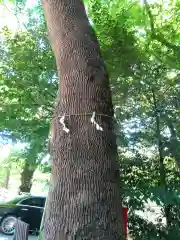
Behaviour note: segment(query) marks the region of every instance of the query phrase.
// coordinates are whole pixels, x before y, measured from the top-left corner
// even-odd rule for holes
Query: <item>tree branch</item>
[[[179,57],[180,55],[180,46],[175,45],[169,42],[165,39],[163,35],[157,33],[155,29],[154,20],[150,7],[147,1],[148,0],[144,0],[144,2],[145,8],[149,17],[151,30],[151,35],[152,39],[154,39],[166,46],[167,48],[171,49],[177,54],[178,54]]]

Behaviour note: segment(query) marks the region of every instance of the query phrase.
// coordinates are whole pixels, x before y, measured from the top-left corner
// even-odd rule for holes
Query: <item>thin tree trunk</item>
[[[57,104],[53,120],[52,143],[52,179],[47,208],[45,224],[45,239],[50,240],[85,239],[89,240],[96,239],[119,240],[124,239],[122,209],[120,194],[119,168],[116,141],[113,126],[113,109],[108,76],[95,34],[88,21],[82,1],[78,0],[43,0],[43,5],[53,50],[55,55],[60,81],[60,96],[57,100]]]
[[[10,176],[11,172],[11,163],[9,163],[7,167],[5,169],[5,180],[3,186],[4,188],[8,189],[9,185]]]
[[[19,192],[24,192],[29,193],[31,190],[32,185],[32,181],[33,175],[35,171],[35,168],[31,168],[27,162],[26,162],[21,173],[21,184],[19,188]]]
[[[160,114],[156,97],[154,90],[152,90],[153,97],[154,109],[155,116],[156,122],[156,131],[157,143],[159,154],[160,173],[160,186],[164,189],[165,193],[166,195],[168,191],[167,186],[166,179],[166,175],[164,163],[163,149],[163,145],[161,133],[160,124]],[[170,230],[171,222],[171,208],[169,205],[164,207],[164,210],[167,223],[168,230]]]
[[[156,133],[157,143],[159,155],[160,171],[160,183],[162,187],[163,185],[166,189],[166,179],[164,163],[163,148],[163,144],[161,135],[160,124],[160,113],[158,108],[158,104],[156,98],[154,90],[152,91],[153,95],[154,110],[156,122]]]

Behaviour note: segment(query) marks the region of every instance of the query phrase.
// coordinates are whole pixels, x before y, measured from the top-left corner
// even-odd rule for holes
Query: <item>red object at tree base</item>
[[[128,208],[123,208],[123,215],[124,225],[124,229],[126,236],[127,239],[128,224]]]

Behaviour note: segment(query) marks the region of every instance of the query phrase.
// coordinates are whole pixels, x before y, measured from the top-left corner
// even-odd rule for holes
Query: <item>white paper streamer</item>
[[[63,126],[63,130],[67,133],[69,133],[70,130],[67,128],[64,121],[65,121],[65,115],[61,117],[59,121],[60,121],[60,122]]]
[[[91,118],[91,123],[95,125],[97,130],[103,131],[103,128],[95,121],[95,117],[96,113],[94,111]]]

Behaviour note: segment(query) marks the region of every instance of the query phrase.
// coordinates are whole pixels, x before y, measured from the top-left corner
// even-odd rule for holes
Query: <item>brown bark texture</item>
[[[47,208],[44,235],[46,240],[65,240],[69,239],[86,240],[98,239],[109,240],[119,240],[124,239],[121,199],[120,192],[119,166],[118,161],[116,141],[113,125],[113,109],[108,76],[104,61],[101,55],[99,45],[94,31],[90,25],[82,1],[78,0],[43,0],[43,6],[52,46],[56,59],[57,67],[60,81],[59,86],[59,93],[52,123],[52,147],[51,151],[52,159],[52,178]],[[98,129],[91,119],[94,111],[96,113],[95,120],[103,130]],[[67,132],[65,128],[69,128]]]

